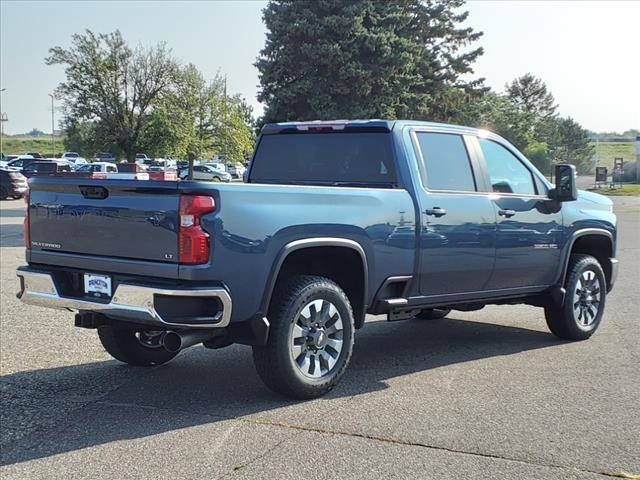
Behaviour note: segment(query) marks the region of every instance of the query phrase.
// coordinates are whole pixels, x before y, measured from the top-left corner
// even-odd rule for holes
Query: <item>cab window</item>
[[[479,141],[485,160],[490,180],[492,191],[498,193],[502,193],[532,195],[536,194],[532,172],[514,155],[503,146],[493,141],[486,139],[479,139]]]
[[[469,157],[462,136],[454,134],[419,132],[416,135],[424,164],[423,183],[428,189],[435,190],[462,191],[475,191],[476,187]]]

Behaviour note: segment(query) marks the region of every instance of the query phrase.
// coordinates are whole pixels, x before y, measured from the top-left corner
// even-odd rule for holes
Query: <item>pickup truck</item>
[[[25,223],[26,265],[18,269],[20,299],[29,304],[75,311],[75,326],[95,329],[102,344],[113,357],[130,365],[153,366],[165,363],[195,343],[216,349],[236,343],[252,345],[255,367],[266,385],[278,393],[295,398],[315,398],[331,390],[343,376],[352,355],[356,330],[364,326],[366,314],[386,314],[389,320],[443,318],[452,310],[475,311],[489,304],[526,304],[542,308],[550,331],[561,339],[580,340],[590,338],[602,321],[606,297],[617,277],[616,221],[609,198],[576,189],[575,167],[558,164],[553,185],[506,140],[490,132],[463,127],[414,121],[369,120],[266,124],[261,130],[245,185],[184,181],[141,181],[42,177],[31,178]]]

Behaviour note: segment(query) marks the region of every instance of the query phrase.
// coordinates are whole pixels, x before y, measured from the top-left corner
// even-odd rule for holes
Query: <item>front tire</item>
[[[137,331],[127,328],[121,328],[108,325],[98,327],[98,335],[101,342],[106,351],[115,359],[133,366],[155,366],[163,364],[174,358],[178,354],[166,350],[161,344],[162,332],[158,331]]]
[[[354,318],[349,300],[341,288],[334,282],[324,277],[307,275],[293,277],[277,288],[268,315],[271,326],[267,345],[253,347],[254,362],[259,376],[272,391],[291,398],[302,399],[317,398],[329,392],[339,382],[349,363],[353,351],[354,335]]]
[[[590,338],[600,325],[604,311],[606,298],[606,279],[600,264],[593,256],[582,254],[573,254],[570,258],[568,270],[565,284],[566,292],[563,304],[559,306],[550,306],[545,308],[545,317],[549,328],[553,334],[560,338],[570,340],[584,340]]]

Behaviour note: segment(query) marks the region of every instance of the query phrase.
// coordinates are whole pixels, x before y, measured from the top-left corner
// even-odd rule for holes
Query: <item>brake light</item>
[[[29,219],[29,203],[30,191],[28,187],[23,196],[25,203],[25,214],[23,222],[23,229],[24,243],[26,248],[30,248],[30,242]]]
[[[208,196],[192,195],[183,195],[180,197],[179,214],[179,227],[178,250],[179,263],[184,264],[202,264],[208,262],[210,251],[209,235],[201,228],[200,222],[202,215],[215,211],[215,203],[213,198]]]

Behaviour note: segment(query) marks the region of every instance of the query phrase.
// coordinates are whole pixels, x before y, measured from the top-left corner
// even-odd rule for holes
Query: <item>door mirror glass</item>
[[[574,165],[568,164],[555,165],[555,189],[551,191],[551,197],[560,202],[567,201],[573,201],[577,200],[576,169]]]

